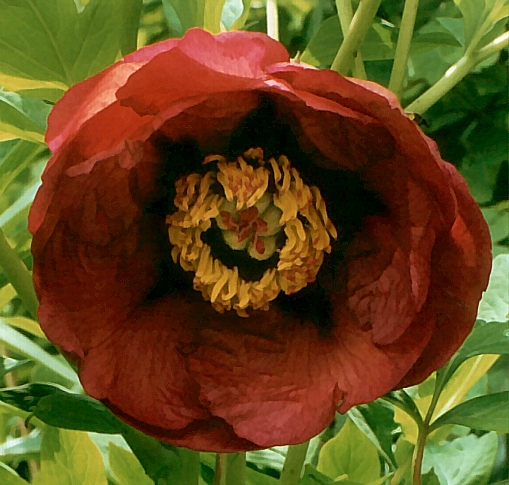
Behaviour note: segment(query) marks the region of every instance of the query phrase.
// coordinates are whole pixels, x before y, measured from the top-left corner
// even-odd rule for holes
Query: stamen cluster
[[[215,168],[204,175],[193,173],[177,179],[174,203],[177,211],[167,217],[173,261],[185,270],[194,272],[193,286],[220,313],[233,309],[241,316],[248,316],[247,309],[268,310],[270,301],[276,298],[281,291],[288,295],[297,292],[315,280],[324,258],[324,252],[331,252],[331,238],[337,238],[337,230],[327,216],[326,206],[317,187],[305,185],[299,173],[284,155],[264,161],[262,148],[251,148],[231,163],[222,155],[211,155],[205,158],[204,165],[215,162]],[[202,235],[210,229],[220,231],[223,240],[232,251],[246,251],[253,260],[260,261],[267,260],[277,253],[278,257],[274,267],[267,268],[259,280],[251,281],[239,277],[239,267],[229,267],[213,255],[213,248],[202,239]]]

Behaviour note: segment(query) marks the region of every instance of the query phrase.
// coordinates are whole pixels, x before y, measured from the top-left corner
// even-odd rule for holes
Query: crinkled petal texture
[[[394,388],[417,383],[445,363],[471,330],[481,294],[487,284],[492,254],[487,227],[463,180],[452,166],[442,161],[435,146],[405,114],[394,97],[383,87],[290,63],[286,49],[263,34],[234,32],[214,36],[194,28],[183,37],[141,49],[106,70],[70,89],[50,114],[47,141],[53,153],[29,216],[40,322],[48,337],[77,363],[85,391],[105,403],[127,422],[162,441],[200,450],[237,451],[302,442],[327,427],[335,413],[375,399]],[[244,319],[231,312],[220,315],[187,283],[153,296],[161,274],[161,266],[170,253],[163,213],[149,209],[161,194],[161,173],[185,174],[193,170],[184,157],[162,157],[157,140],[182,147],[191,140],[202,154],[223,153],[237,136],[245,120],[269,105],[274,121],[289,128],[300,153],[326,176],[332,206],[343,197],[335,181],[352,174],[383,206],[383,210],[364,213],[340,251],[340,266],[318,281],[330,306],[331,329],[326,336],[307,314],[288,311],[276,302]],[[255,129],[249,146],[264,146]],[[350,197],[345,217],[360,203]],[[342,220],[333,221],[341,234]]]

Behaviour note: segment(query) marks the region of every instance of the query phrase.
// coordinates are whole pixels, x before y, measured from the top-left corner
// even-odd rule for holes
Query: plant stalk
[[[509,45],[509,32],[505,32],[490,43],[469,55],[464,55],[452,66],[445,73],[438,81],[404,109],[408,112],[422,114],[432,106],[446,94],[468,74],[477,65]]]
[[[289,445],[284,465],[279,481],[281,485],[297,485],[300,480],[303,467],[309,445],[309,441],[296,445]]]
[[[332,64],[331,69],[332,69],[343,75],[347,75],[354,62],[365,36],[373,21],[375,15],[382,0],[362,0],[353,18],[347,33],[345,33],[344,39]]]
[[[245,485],[246,481],[246,453],[218,453],[216,456],[216,465],[213,485]]]
[[[420,0],[406,0],[403,12],[401,25],[396,48],[394,61],[392,69],[388,88],[395,93],[399,97],[402,87],[407,65],[411,41],[413,34],[418,6]]]
[[[33,318],[37,320],[37,312],[38,302],[32,280],[32,275],[14,249],[10,245],[1,229],[0,230],[0,266],[8,280],[16,291]]]
[[[353,11],[352,7],[351,0],[336,0],[336,6],[340,23],[341,28],[343,33],[343,37],[345,37],[347,32],[349,31],[353,16]],[[355,59],[353,67],[353,77],[361,79],[367,79],[365,68],[361,53],[359,52]]]
[[[422,485],[422,465],[426,440],[429,433],[430,423],[436,408],[441,393],[445,384],[445,380],[437,376],[433,394],[430,404],[423,422],[418,423],[418,434],[416,446],[414,452],[412,481],[413,485]]]

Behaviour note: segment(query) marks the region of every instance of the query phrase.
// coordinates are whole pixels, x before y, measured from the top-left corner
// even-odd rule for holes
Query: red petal
[[[471,330],[476,317],[479,300],[488,283],[491,266],[491,241],[488,228],[477,204],[472,197],[465,182],[452,165],[444,163],[444,171],[449,177],[449,181],[455,193],[458,205],[458,214],[451,230],[437,240],[432,254],[431,265],[432,272],[426,312],[434,317],[436,321],[432,338],[415,365],[398,385],[400,387],[412,385],[421,381],[433,371],[443,366],[449,358],[459,347]]]

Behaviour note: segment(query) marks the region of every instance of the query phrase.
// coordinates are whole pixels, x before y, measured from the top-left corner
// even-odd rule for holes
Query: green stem
[[[402,87],[407,65],[411,41],[414,29],[419,0],[406,0],[403,12],[401,25],[396,48],[394,62],[392,68],[391,75],[388,88],[389,87],[398,97]]]
[[[341,74],[347,75],[352,65],[366,34],[372,23],[375,15],[382,0],[362,0],[353,18],[348,31],[345,35],[344,39],[332,64],[331,68]]]
[[[267,34],[274,39],[279,41],[279,22],[278,15],[277,0],[266,0],[266,10],[267,30]]]
[[[426,111],[439,100],[463,79],[477,65],[509,45],[509,32],[505,32],[490,43],[470,55],[464,55],[454,65],[450,67],[442,77],[431,87],[404,109],[408,112],[422,114]]]
[[[431,402],[423,422],[418,424],[418,434],[416,446],[414,451],[413,468],[413,485],[422,485],[422,465],[426,440],[430,429],[430,423],[436,408],[440,395],[445,384],[445,380],[437,377]]]
[[[8,280],[16,291],[27,309],[34,318],[37,318],[37,313],[38,301],[35,292],[32,280],[32,275],[18,255],[8,242],[2,230],[0,228],[0,266]]]
[[[302,470],[309,445],[309,441],[296,445],[289,445],[284,465],[279,481],[281,485],[297,485],[300,480]]]
[[[353,16],[353,11],[352,7],[351,0],[336,0],[336,5],[339,19],[344,38],[345,37],[350,28]],[[365,68],[360,51],[355,58],[353,69],[353,73],[354,77],[361,79],[367,79]]]
[[[246,479],[246,453],[233,453],[229,454],[225,453],[218,453],[216,456],[216,465],[213,485],[245,485]]]

